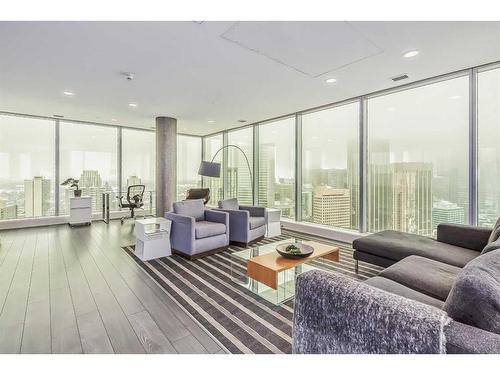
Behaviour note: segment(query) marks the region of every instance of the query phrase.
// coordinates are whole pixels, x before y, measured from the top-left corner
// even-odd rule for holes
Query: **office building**
[[[436,230],[438,225],[442,223],[447,224],[463,224],[466,220],[464,208],[457,205],[457,204],[446,201],[438,201],[433,203],[432,212],[433,230]]]
[[[258,190],[259,204],[260,204],[266,207],[274,207],[275,203],[276,175],[275,177],[275,148],[274,144],[261,144],[259,147],[259,152],[260,156],[259,160],[258,179]]]
[[[140,178],[136,176],[129,176],[127,179],[127,187],[131,186],[132,185],[140,185],[141,183],[141,178]]]
[[[17,205],[11,203],[5,202],[0,201],[0,219],[4,220],[13,219],[17,219]]]
[[[336,189],[328,187],[319,187],[314,190],[313,197],[313,205],[312,214],[314,223],[333,226],[341,228],[350,228],[350,203],[349,190],[345,189]]]
[[[393,194],[392,202],[393,212],[393,229],[398,231],[418,234],[427,236],[432,234],[432,164],[428,163],[391,163]]]
[[[51,186],[50,180],[46,179],[42,177],[38,176],[33,178],[32,180],[24,180],[25,204],[25,217],[35,217],[46,216],[49,206]]]

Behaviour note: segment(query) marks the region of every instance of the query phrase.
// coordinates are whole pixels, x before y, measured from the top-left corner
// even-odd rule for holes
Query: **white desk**
[[[70,209],[69,226],[83,225],[81,224],[89,225],[91,224],[92,214],[92,198],[87,196],[83,196],[81,197],[76,197],[70,198]]]
[[[155,218],[150,218],[135,221],[135,227],[136,245],[134,254],[143,261],[154,259],[171,255],[170,235],[171,225],[171,221],[160,217]]]
[[[280,224],[281,210],[277,209],[270,208],[266,208],[265,213],[266,228],[266,232],[265,237],[273,237],[281,235],[281,228]]]

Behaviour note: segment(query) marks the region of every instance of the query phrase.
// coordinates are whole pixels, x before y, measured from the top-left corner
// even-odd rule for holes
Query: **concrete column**
[[[177,119],[168,117],[157,117],[156,120],[156,217],[164,217],[165,212],[171,210],[174,201],[176,197],[176,185],[177,179],[176,175],[177,163]]]

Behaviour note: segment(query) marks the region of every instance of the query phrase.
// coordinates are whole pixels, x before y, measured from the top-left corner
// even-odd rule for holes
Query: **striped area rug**
[[[245,266],[232,258],[229,253],[241,250],[242,248],[234,246],[223,252],[193,261],[175,255],[146,262],[143,262],[133,254],[134,245],[123,248],[165,291],[169,296],[175,300],[221,344],[231,353],[292,353],[292,331],[293,299],[278,307],[259,297],[233,281],[230,274],[232,261],[234,270],[243,275],[246,271]],[[353,278],[363,280],[380,272],[381,268],[360,262],[359,274],[355,274],[352,250],[349,245],[337,243],[292,232],[284,231],[281,236],[262,240],[252,246],[256,246],[283,240],[293,237],[298,239],[313,240],[340,246],[340,262],[326,261],[316,262],[316,266],[330,272],[338,272]]]

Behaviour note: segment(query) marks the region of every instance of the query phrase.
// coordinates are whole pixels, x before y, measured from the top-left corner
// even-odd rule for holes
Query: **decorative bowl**
[[[284,257],[287,258],[293,259],[304,258],[309,256],[314,252],[314,248],[308,245],[301,243],[284,243],[276,246],[276,249],[279,254]],[[289,251],[287,251],[287,247],[291,246],[289,245],[293,245],[300,250],[300,253],[292,253]]]

